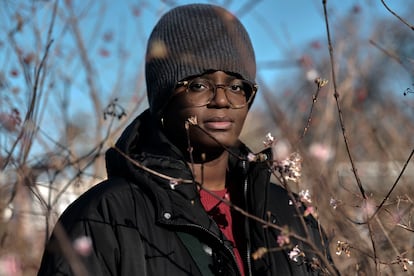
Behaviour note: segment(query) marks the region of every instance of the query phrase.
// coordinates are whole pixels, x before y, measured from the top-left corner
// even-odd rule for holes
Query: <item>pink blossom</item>
[[[318,143],[314,143],[309,147],[309,151],[310,155],[311,155],[317,159],[318,159],[323,162],[326,162],[330,160],[334,155],[332,148],[324,144]]]
[[[287,235],[282,234],[277,236],[277,242],[280,247],[284,246],[285,245],[290,243],[290,239],[288,235]]]
[[[15,276],[19,276],[23,275],[21,264],[17,256],[8,254],[10,255],[1,256],[0,259],[0,275]]]
[[[265,142],[264,140],[263,143],[266,148],[269,147],[273,146],[276,140],[275,139],[272,135],[271,133],[267,133],[265,138]]]
[[[91,254],[92,250],[92,241],[90,237],[86,236],[81,236],[74,240],[73,245],[74,248],[76,252],[83,256],[87,256]]]
[[[317,218],[317,216],[316,209],[312,206],[308,206],[305,211],[304,214],[305,217],[311,215],[315,218]]]
[[[300,200],[305,203],[310,203],[312,202],[311,197],[310,191],[307,188],[306,190],[302,190],[299,192]]]
[[[9,132],[13,132],[17,130],[17,126],[19,126],[22,120],[21,119],[19,111],[17,109],[13,109],[10,113],[1,112],[0,115],[0,128],[4,128],[5,130]]]
[[[299,248],[297,244],[289,253],[289,258],[295,262],[296,262],[300,261],[297,259],[301,256],[304,256],[304,254]]]

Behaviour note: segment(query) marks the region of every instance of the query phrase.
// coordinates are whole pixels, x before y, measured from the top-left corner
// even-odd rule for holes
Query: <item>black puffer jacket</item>
[[[89,271],[89,275],[240,275],[232,250],[219,229],[202,207],[195,184],[170,181],[157,173],[178,179],[192,180],[192,174],[181,154],[161,133],[155,126],[147,110],[135,120],[125,131],[115,146],[129,157],[128,159],[113,148],[107,151],[108,180],[96,185],[80,197],[62,215],[46,248],[38,275],[71,275],[82,274],[82,269]],[[231,174],[237,185],[229,188],[233,203],[246,210],[251,214],[280,225],[289,225],[290,229],[301,235],[305,234],[294,207],[288,203],[290,199],[286,191],[278,186],[269,183],[270,175],[267,163],[246,162],[232,157],[229,166]],[[278,231],[272,229],[250,219],[248,220],[238,212],[233,211],[233,224],[237,224],[236,239],[244,241],[246,246],[240,248],[246,269],[246,275],[319,275],[311,267],[302,261],[294,262],[288,256],[289,249],[274,251],[254,261],[250,255],[261,247],[276,248]],[[76,238],[87,236],[92,240],[92,253],[81,256],[69,247]],[[315,221],[306,219],[309,233],[321,248],[320,235]],[[242,143],[234,152],[239,156],[246,156],[248,149]],[[135,160],[156,173],[138,167],[129,158]],[[299,244],[300,248],[305,249],[305,245]],[[306,253],[309,259],[312,253]],[[267,215],[270,210],[271,216]]]

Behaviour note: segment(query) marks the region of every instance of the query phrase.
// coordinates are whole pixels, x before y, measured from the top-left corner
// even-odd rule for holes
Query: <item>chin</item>
[[[199,130],[193,132],[191,136],[191,143],[193,147],[208,148],[214,148],[231,147],[237,144],[238,140],[238,135],[232,131],[214,131],[204,130],[208,133]]]
[[[209,145],[212,147],[230,147],[234,146],[237,142],[237,139],[232,137],[233,138],[224,137],[220,137],[214,136],[215,140],[211,139]]]

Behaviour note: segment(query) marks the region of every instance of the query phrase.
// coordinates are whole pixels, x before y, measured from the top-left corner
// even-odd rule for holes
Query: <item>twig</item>
[[[396,187],[405,171],[410,161],[414,154],[414,149],[413,149],[410,154],[401,171],[391,188],[385,197],[372,216],[367,220],[370,220],[376,216],[385,203],[389,198],[393,191]]]
[[[315,81],[315,82],[317,85],[317,89],[315,93],[312,97],[312,103],[309,114],[307,120],[307,122],[303,130],[302,134],[299,139],[299,142],[303,139],[307,132],[310,126],[312,118],[314,108],[316,104],[321,87],[322,87],[328,82],[325,80],[323,80],[319,78],[318,77]]]
[[[388,6],[385,2],[384,0],[381,0],[382,3],[387,10],[393,15],[398,18],[401,22],[407,26],[412,30],[414,30],[414,26],[411,25],[401,17],[388,7]]]
[[[35,82],[32,91],[33,93],[30,102],[29,107],[24,120],[23,125],[7,156],[4,160],[2,170],[6,168],[9,163],[15,149],[18,144],[23,137],[27,133],[28,129],[27,126],[34,123],[31,121],[37,99],[38,85],[40,80],[41,72],[43,71],[48,54],[53,40],[48,37],[48,42],[45,49],[45,52],[37,69],[35,77]],[[49,28],[48,36],[50,36],[54,25],[54,21],[56,16],[57,10],[57,5],[58,1],[56,1],[54,5],[54,9],[53,11],[51,24]],[[25,148],[24,152],[22,156],[24,161],[26,160],[31,144],[32,143],[28,143],[23,147]],[[9,32],[9,37],[14,45],[16,43],[13,37],[17,29]]]
[[[329,50],[330,58],[330,62],[333,82],[334,92],[334,96],[337,108],[341,128],[347,153],[351,164],[353,173],[362,196],[365,200],[367,198],[366,193],[363,187],[353,160],[347,136],[341,107],[339,101],[339,94],[337,90],[336,75],[335,76],[334,60],[333,49],[332,45],[327,10],[326,4],[327,0],[323,0],[324,14],[327,34]]]

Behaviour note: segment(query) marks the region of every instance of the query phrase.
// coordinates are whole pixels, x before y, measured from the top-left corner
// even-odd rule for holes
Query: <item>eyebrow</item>
[[[210,76],[212,75],[201,75],[192,78],[186,79],[188,81],[196,79],[207,79],[214,82],[217,80],[214,78]],[[235,80],[243,80],[243,79],[236,76],[228,75],[227,74],[223,82],[229,82]]]

